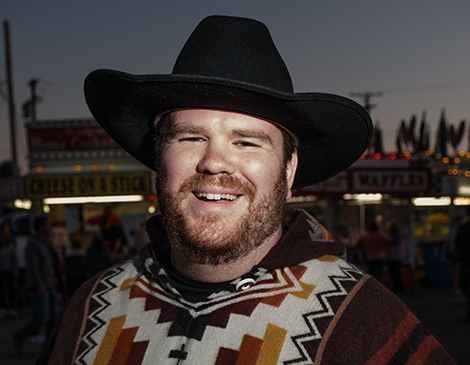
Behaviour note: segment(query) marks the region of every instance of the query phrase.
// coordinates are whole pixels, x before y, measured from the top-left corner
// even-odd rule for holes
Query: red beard
[[[227,175],[218,176],[203,174],[196,174],[185,180],[176,194],[171,194],[166,187],[164,174],[158,174],[156,185],[160,208],[162,212],[163,222],[169,236],[172,246],[180,250],[192,263],[216,265],[233,262],[249,253],[256,248],[262,245],[281,225],[286,203],[287,185],[285,169],[282,170],[271,191],[263,196],[256,197],[255,190],[253,186],[247,182],[242,182],[237,178]],[[243,194],[249,200],[249,208],[238,217],[226,217],[216,213],[210,213],[202,217],[198,223],[197,227],[189,227],[182,208],[182,203],[185,198],[199,187],[206,187],[212,185],[234,190]]]

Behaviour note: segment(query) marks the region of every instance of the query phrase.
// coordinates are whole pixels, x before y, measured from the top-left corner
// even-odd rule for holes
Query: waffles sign
[[[409,194],[429,191],[432,187],[432,177],[430,171],[426,169],[396,169],[384,170],[365,169],[361,170],[351,170],[350,175],[351,191],[357,193],[388,193],[393,194],[404,193]]]
[[[411,195],[431,192],[433,188],[431,170],[424,168],[413,168],[375,169],[369,168],[357,169],[351,168],[325,181],[309,187],[298,189],[294,192],[294,195],[339,195],[349,193],[375,193],[403,195]]]
[[[31,175],[26,178],[26,193],[28,197],[33,198],[60,197],[88,196],[117,195],[140,194],[149,194],[151,190],[150,174],[146,172],[144,173],[106,174],[54,175]]]

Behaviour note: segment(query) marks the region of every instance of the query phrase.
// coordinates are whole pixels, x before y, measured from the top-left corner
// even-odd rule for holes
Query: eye
[[[238,141],[233,144],[240,146],[241,147],[258,147],[258,145],[252,142],[246,141]]]
[[[179,141],[183,142],[187,141],[185,142],[199,142],[204,141],[204,138],[200,137],[182,137],[184,138],[180,138]]]

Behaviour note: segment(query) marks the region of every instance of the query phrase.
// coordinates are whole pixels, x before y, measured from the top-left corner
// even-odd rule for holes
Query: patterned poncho
[[[219,289],[196,301],[188,299],[171,277],[168,261],[169,243],[152,218],[147,225],[152,242],[143,249],[139,258],[113,267],[84,284],[74,296],[41,359],[38,364],[113,364],[229,365],[253,364],[453,364],[452,360],[436,340],[399,299],[374,279],[343,259],[345,246],[333,239],[316,220],[303,211],[298,211],[294,222],[278,243],[258,266],[242,277],[220,286]]]

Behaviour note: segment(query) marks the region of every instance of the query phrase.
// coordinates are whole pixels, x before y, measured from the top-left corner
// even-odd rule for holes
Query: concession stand
[[[287,217],[290,217],[293,209],[299,207],[307,210],[329,230],[335,238],[343,241],[348,249],[348,257],[354,262],[356,251],[353,244],[358,237],[366,231],[370,222],[375,221],[381,229],[385,229],[386,223],[393,222],[397,224],[405,240],[408,256],[408,264],[412,267],[417,267],[417,243],[415,237],[415,207],[413,203],[413,198],[431,196],[433,192],[433,177],[431,169],[424,167],[412,167],[408,158],[377,158],[374,156],[362,158],[346,170],[323,182],[315,185],[295,190],[293,196],[288,202]]]
[[[35,214],[47,212],[54,226],[54,240],[56,245],[63,246],[69,251],[76,249],[82,252],[86,249],[86,242],[80,247],[71,247],[70,235],[81,221],[102,213],[105,204],[111,205],[114,212],[122,222],[129,250],[133,247],[134,231],[140,230],[147,217],[155,211],[155,200],[151,172],[116,144],[94,119],[81,119],[79,120],[61,120],[41,121],[26,123],[29,155],[29,173],[24,180],[25,196],[31,200]],[[98,227],[86,227],[92,230]]]

